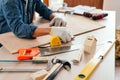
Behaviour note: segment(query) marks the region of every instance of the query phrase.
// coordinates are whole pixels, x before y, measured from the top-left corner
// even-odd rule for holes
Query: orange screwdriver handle
[[[29,48],[25,49],[19,49],[18,51],[18,55],[17,59],[20,60],[26,60],[31,59],[35,56],[39,54],[40,52],[39,48]]]

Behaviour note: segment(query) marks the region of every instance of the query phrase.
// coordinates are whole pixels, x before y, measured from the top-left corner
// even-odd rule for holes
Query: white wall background
[[[106,10],[112,10],[116,11],[116,28],[119,29],[120,29],[120,0],[104,0],[104,5],[103,9]]]

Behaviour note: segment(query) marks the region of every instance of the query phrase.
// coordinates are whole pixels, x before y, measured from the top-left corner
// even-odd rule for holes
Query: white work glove
[[[66,27],[57,27],[53,26],[55,27],[51,27],[51,31],[50,34],[53,35],[59,36],[63,43],[64,42],[65,43],[71,41],[73,37],[70,32],[66,30]]]
[[[50,27],[53,26],[60,27],[61,26],[65,27],[67,24],[67,22],[62,18],[58,17],[54,17],[51,21],[50,23]]]

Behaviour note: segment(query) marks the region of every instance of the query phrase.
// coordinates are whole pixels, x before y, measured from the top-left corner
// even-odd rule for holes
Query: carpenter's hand
[[[50,26],[54,26],[58,27],[63,26],[65,27],[67,24],[67,23],[63,18],[57,17],[55,17],[51,20],[50,25]]]
[[[59,36],[61,40],[65,43],[71,41],[73,37],[70,32],[65,28],[67,27],[57,27],[53,26],[55,27],[51,27],[51,32],[50,33],[51,35],[55,35]]]

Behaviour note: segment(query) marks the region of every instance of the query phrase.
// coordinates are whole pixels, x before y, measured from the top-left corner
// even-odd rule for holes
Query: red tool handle
[[[31,59],[35,56],[39,54],[40,52],[39,48],[29,48],[25,49],[19,49],[18,51],[18,55],[17,59],[20,60],[26,60]]]

